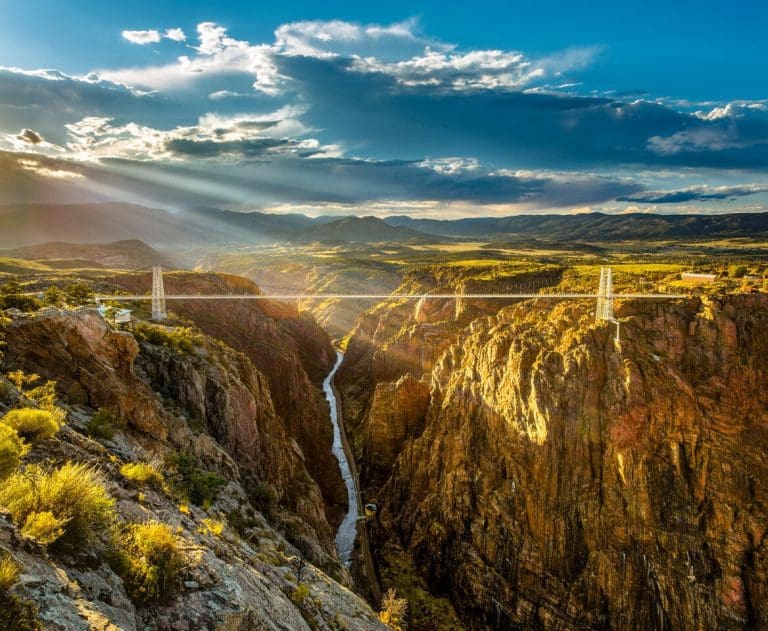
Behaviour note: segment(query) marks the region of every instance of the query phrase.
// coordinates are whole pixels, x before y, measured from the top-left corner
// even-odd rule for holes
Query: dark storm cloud
[[[462,169],[452,173],[440,172],[421,162],[360,160],[329,158],[303,158],[295,153],[278,155],[269,159],[238,163],[207,162],[199,164],[186,162],[164,163],[109,159],[87,164],[35,156],[31,167],[29,154],[0,153],[0,182],[13,180],[14,185],[0,189],[0,204],[51,199],[49,190],[69,201],[101,199],[121,199],[181,208],[204,204],[227,206],[265,206],[290,200],[294,203],[328,203],[351,204],[375,201],[419,200],[453,202],[457,201],[480,205],[495,204],[534,203],[554,207],[603,202],[639,191],[638,185],[605,177],[577,175],[538,176],[534,175],[492,175],[475,168]],[[66,181],[52,174],[71,172],[80,177]],[[219,146],[212,149],[186,146],[187,151],[219,151]]]
[[[606,98],[489,90],[447,93],[433,90],[429,86],[409,87],[400,85],[388,74],[353,72],[350,60],[279,56],[275,57],[281,74],[291,78],[291,87],[307,102],[313,104],[308,117],[313,125],[343,134],[346,141],[380,157],[438,155],[471,155],[485,162],[516,167],[571,168],[627,165],[678,166],[762,169],[768,167],[768,117],[765,109],[742,107],[712,118],[674,110],[665,104],[641,100],[627,101]]]
[[[35,145],[39,144],[43,142],[42,136],[33,130],[25,128],[16,136],[17,139],[30,144]]]
[[[747,186],[733,186],[711,187],[706,186],[694,187],[679,190],[661,191],[648,191],[626,196],[617,197],[617,201],[651,204],[666,204],[690,202],[701,202],[729,200],[751,195],[768,192],[768,185],[749,185]]]
[[[269,155],[275,152],[293,150],[301,145],[297,141],[289,139],[263,138],[244,140],[225,141],[197,140],[179,138],[166,141],[165,146],[167,150],[178,156],[185,157],[210,158],[222,156],[239,156],[245,158],[257,158]]]
[[[192,124],[212,109],[211,101],[195,92],[183,91],[176,93],[139,92],[123,85],[100,79],[96,74],[78,78],[56,71],[48,70],[31,72],[0,67],[0,121],[5,131],[31,128],[51,142],[60,145],[65,145],[68,139],[64,126],[90,116],[108,117],[124,123],[132,122],[163,129],[171,129],[182,124]],[[238,100],[216,102],[216,111],[223,114],[241,111],[242,105]],[[240,75],[220,77],[215,84],[219,86],[224,82],[229,86],[242,89],[244,85],[250,86]],[[268,105],[270,109],[275,107],[275,101],[264,98],[250,100],[250,108]]]

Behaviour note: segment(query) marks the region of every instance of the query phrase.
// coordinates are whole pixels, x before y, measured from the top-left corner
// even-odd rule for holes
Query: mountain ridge
[[[299,213],[282,214],[257,211],[243,212],[204,207],[175,212],[128,203],[109,202],[84,204],[24,204],[0,205],[0,248],[16,248],[53,242],[100,244],[135,239],[155,247],[167,245],[224,243],[253,243],[329,241],[374,242],[465,238],[470,239],[493,240],[510,236],[540,238],[550,241],[608,241],[686,238],[730,238],[768,235],[768,213],[738,213],[711,215],[650,214],[640,213],[613,215],[603,213],[527,215],[499,217],[470,217],[459,219],[432,219],[398,215],[383,218],[357,215],[312,217]]]

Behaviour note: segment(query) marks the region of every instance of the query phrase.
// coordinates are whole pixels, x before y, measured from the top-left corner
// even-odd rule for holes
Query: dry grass
[[[93,541],[98,533],[107,528],[114,518],[114,501],[106,491],[100,475],[94,468],[74,463],[67,463],[50,472],[37,465],[30,465],[10,476],[0,484],[0,504],[10,512],[15,523],[21,527],[25,526],[31,515],[48,512],[63,525],[61,535],[55,539],[67,544],[79,545]]]

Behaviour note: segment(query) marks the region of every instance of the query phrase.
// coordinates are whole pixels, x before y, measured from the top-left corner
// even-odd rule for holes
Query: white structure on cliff
[[[167,316],[166,307],[165,294],[161,266],[157,265],[153,267],[152,308],[152,321],[159,321],[165,320]]]

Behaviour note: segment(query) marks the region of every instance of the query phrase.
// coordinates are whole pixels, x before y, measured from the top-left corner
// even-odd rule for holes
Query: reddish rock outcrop
[[[292,305],[264,300],[222,301],[169,301],[168,309],[192,321],[200,330],[245,354],[267,381],[269,393],[276,412],[290,436],[296,440],[304,455],[306,467],[314,481],[321,489],[329,521],[335,529],[346,513],[347,499],[337,462],[331,451],[333,432],[329,419],[329,411],[321,387],[322,380],[332,367],[335,353],[328,336],[310,317],[302,314]],[[164,276],[167,294],[259,294],[259,288],[246,278],[224,274],[204,274],[175,272]],[[150,274],[117,276],[116,282],[126,289],[142,291],[151,286]]]
[[[380,506],[370,537],[380,568],[389,569],[394,549],[407,552],[435,594],[447,594],[468,628],[575,629],[734,629],[768,627],[767,571],[768,485],[768,296],[739,294],[718,300],[659,303],[630,302],[619,306],[622,328],[621,350],[613,344],[613,324],[594,325],[590,305],[526,302],[474,320],[460,329],[437,324],[441,342],[424,346],[428,358],[412,372],[407,362],[374,360],[422,327],[401,312],[399,321],[361,320],[340,387],[358,454],[380,461],[364,463],[362,485]],[[417,432],[403,432],[400,409],[412,409],[420,398],[402,384],[411,379],[430,386],[430,402]],[[391,417],[390,431],[380,428]]]
[[[51,309],[38,316],[13,319],[5,329],[7,343],[5,364],[55,380],[65,400],[83,403],[93,408],[110,407],[151,439],[167,442],[169,448],[190,450],[227,478],[232,467],[221,459],[219,450],[210,448],[205,439],[209,433],[235,458],[253,493],[256,484],[267,485],[281,504],[301,520],[309,542],[316,544],[314,558],[334,558],[333,529],[328,522],[325,505],[319,487],[307,470],[308,461],[276,410],[269,381],[246,356],[203,336],[196,342],[201,345],[191,354],[146,344],[139,346],[132,334],[113,330],[96,310],[60,311]],[[203,426],[208,433],[191,441],[185,417]],[[179,408],[177,416],[171,414],[159,403],[155,391],[173,400]]]

